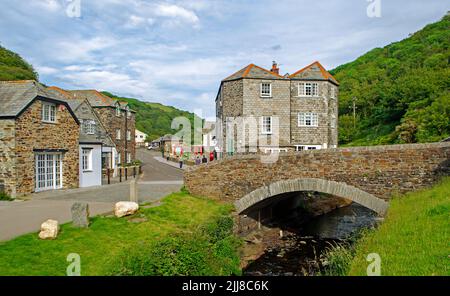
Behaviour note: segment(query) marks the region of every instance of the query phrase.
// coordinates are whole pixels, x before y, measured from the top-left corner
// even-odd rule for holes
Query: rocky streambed
[[[346,243],[352,234],[364,228],[374,227],[378,220],[375,213],[357,204],[353,203],[348,206],[336,209],[326,214],[315,217],[306,222],[300,217],[290,217],[288,221],[274,221],[274,225],[249,234],[245,239],[246,243],[243,250],[242,266],[244,275],[302,276],[311,275],[317,275],[323,267],[327,263],[323,255],[330,246],[340,243]]]

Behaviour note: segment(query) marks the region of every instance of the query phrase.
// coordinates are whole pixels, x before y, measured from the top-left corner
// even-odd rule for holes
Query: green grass
[[[450,180],[448,176],[439,184],[430,189],[407,194],[403,196],[395,198],[391,201],[387,216],[379,228],[364,235],[356,244],[356,254],[350,265],[349,275],[366,275],[366,270],[369,263],[365,260],[369,253],[378,253],[381,258],[381,275],[405,275],[409,276],[434,275],[450,275]]]
[[[12,201],[13,199],[7,194],[3,192],[0,192],[0,201]]]
[[[4,243],[0,243],[0,275],[65,275],[68,264],[66,260],[68,253],[78,253],[81,258],[81,275],[101,275],[110,274],[112,268],[126,251],[138,248],[140,246],[149,246],[170,237],[182,236],[196,231],[203,228],[216,218],[230,213],[232,207],[209,200],[191,196],[184,193],[176,193],[164,198],[162,206],[140,210],[134,217],[144,217],[149,219],[145,222],[137,223],[129,222],[129,218],[99,217],[92,218],[90,227],[86,229],[73,228],[70,223],[62,225],[60,234],[56,240],[50,241],[44,241],[39,239],[36,233],[25,235]]]

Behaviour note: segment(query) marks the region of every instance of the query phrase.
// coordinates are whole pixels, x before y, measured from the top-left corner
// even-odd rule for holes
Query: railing
[[[118,173],[118,182],[127,181],[129,176],[130,177],[137,178],[135,177],[141,174],[142,174],[142,167],[141,165],[137,166],[117,167]],[[108,169],[103,169],[102,172],[103,176],[107,179],[107,184],[111,184],[111,180],[113,176],[115,169],[106,168]]]

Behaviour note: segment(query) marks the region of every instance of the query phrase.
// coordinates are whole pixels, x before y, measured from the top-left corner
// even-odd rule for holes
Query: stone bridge
[[[449,174],[450,141],[426,144],[410,144],[313,150],[280,154],[277,161],[273,163],[263,163],[260,155],[242,155],[230,157],[213,163],[199,165],[186,171],[184,176],[185,185],[192,194],[202,196],[234,202],[236,209],[239,213],[269,198],[285,193],[303,191],[315,191],[330,194],[352,200],[382,215],[386,212],[389,200],[393,194],[411,191],[430,186],[442,176]]]

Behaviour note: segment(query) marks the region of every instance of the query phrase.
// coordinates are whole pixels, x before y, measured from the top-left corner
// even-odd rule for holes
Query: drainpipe
[[[128,147],[127,143],[128,141],[128,120],[127,120],[128,118],[127,113],[128,113],[126,110],[125,115],[125,138],[124,136],[125,140],[125,154],[124,156],[125,162],[127,161]]]

